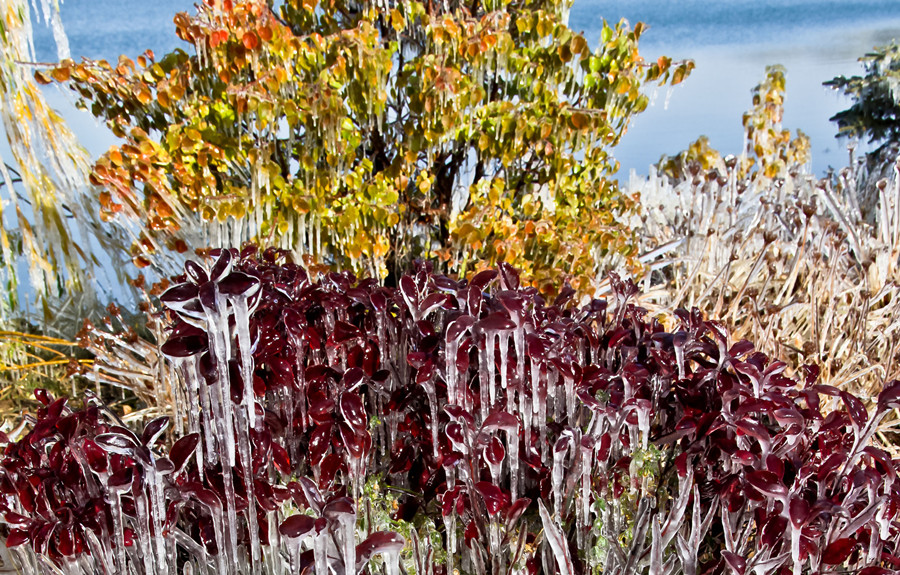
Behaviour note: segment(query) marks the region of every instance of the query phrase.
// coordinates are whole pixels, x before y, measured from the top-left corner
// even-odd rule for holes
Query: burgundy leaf
[[[322,512],[323,516],[324,516],[331,521],[339,520],[342,516],[355,516],[356,512],[354,508],[353,500],[348,497],[339,497],[329,501],[325,506]]]
[[[399,533],[382,531],[373,533],[356,547],[357,563],[356,568],[358,572],[374,555],[387,553],[398,554],[403,550],[406,541]]]
[[[428,316],[432,312],[440,308],[448,308],[452,300],[448,295],[440,293],[432,293],[423,300],[419,305],[419,317],[424,318]]]
[[[141,437],[141,441],[144,445],[149,447],[153,446],[158,439],[165,431],[169,423],[170,419],[168,416],[161,416],[149,422],[144,429]]]
[[[447,328],[446,335],[447,341],[458,341],[464,334],[468,332],[475,323],[475,318],[470,315],[463,315],[451,322]]]
[[[506,513],[506,528],[508,532],[512,532],[514,527],[518,520],[524,513],[530,505],[531,500],[527,498],[520,498],[511,504]]]
[[[332,436],[333,422],[326,423],[317,425],[313,431],[310,437],[309,445],[310,463],[317,466],[325,456],[330,444]]]
[[[515,329],[516,325],[505,313],[496,312],[490,314],[486,317],[475,324],[476,328],[483,331],[499,331]]]
[[[514,435],[518,430],[518,420],[515,415],[502,411],[496,411],[488,416],[485,420],[482,427],[483,432],[488,433],[497,430],[502,430]]]
[[[895,408],[900,406],[900,380],[893,380],[885,385],[883,389],[878,396],[878,405],[880,410]]]
[[[227,249],[220,249],[218,254],[218,258],[210,272],[210,278],[212,282],[217,282],[221,280],[231,272],[233,265],[233,257],[231,251]],[[212,255],[215,252],[211,252]]]
[[[111,489],[120,490],[125,490],[131,487],[133,480],[133,470],[128,466],[117,471],[111,475],[108,481],[108,485]]]
[[[175,467],[174,472],[180,472],[184,467],[190,457],[194,452],[200,440],[200,435],[197,433],[192,433],[177,440],[170,450],[169,457]]]
[[[208,341],[206,337],[198,335],[188,335],[179,337],[170,337],[161,347],[162,353],[169,357],[176,358],[180,358],[189,357],[205,351],[208,347]]]
[[[494,465],[501,465],[506,453],[503,444],[500,439],[495,436],[490,439],[489,443],[484,450],[484,455],[489,464]]]
[[[197,285],[190,283],[182,283],[171,287],[160,296],[160,302],[171,309],[177,310],[182,308],[184,304],[198,297],[199,289]]]
[[[284,447],[277,443],[272,443],[271,446],[274,464],[279,471],[285,476],[289,476],[292,474],[293,470],[288,453]]]
[[[197,285],[205,283],[209,281],[208,275],[204,269],[197,263],[191,260],[185,262],[184,270],[186,275],[191,282]]]
[[[492,516],[497,514],[508,507],[509,503],[509,495],[499,487],[490,482],[483,481],[475,483],[475,487],[481,495],[487,507],[488,511]]]
[[[351,392],[345,392],[341,395],[340,402],[340,410],[344,421],[352,427],[355,433],[359,433],[365,430],[368,425],[368,419],[362,399],[358,394]]]
[[[251,297],[259,291],[260,287],[260,280],[254,277],[244,273],[235,271],[231,273],[219,282],[219,288],[220,292],[227,295],[238,296]]]
[[[296,539],[301,539],[312,533],[315,528],[316,519],[312,516],[300,514],[295,514],[285,519],[279,527],[279,531],[283,536]]]
[[[473,277],[469,283],[470,289],[475,289],[483,292],[487,285],[491,282],[498,276],[498,272],[495,270],[485,270],[480,272]]]
[[[761,493],[767,495],[780,499],[783,499],[787,494],[787,488],[781,483],[776,475],[770,471],[758,470],[748,472],[746,477],[749,484],[751,485]]]
[[[25,529],[11,529],[6,539],[6,547],[10,548],[18,546],[30,541],[29,531]]]
[[[137,444],[132,438],[120,433],[106,433],[96,436],[95,440],[97,444],[108,451],[121,454],[128,455],[132,454]]]
[[[339,427],[342,440],[350,456],[354,459],[361,460],[367,455],[371,445],[371,437],[368,431],[363,430],[358,433],[342,422]]]
[[[822,556],[822,561],[827,565],[838,565],[843,564],[853,551],[857,544],[856,540],[852,538],[840,538],[827,545]]]
[[[854,424],[858,428],[863,428],[868,420],[868,413],[865,406],[859,398],[847,392],[841,392],[841,397],[846,406]]]
[[[418,311],[418,292],[413,278],[405,274],[400,280],[399,285],[400,291],[410,310],[414,312]]]
[[[789,507],[791,522],[798,528],[803,526],[810,519],[810,505],[806,500],[798,498],[792,498]]]
[[[340,344],[346,343],[347,341],[359,339],[363,337],[363,332],[357,327],[345,322],[338,320],[335,324],[333,336],[335,343]]]
[[[742,557],[725,549],[721,553],[723,558],[728,566],[730,568],[738,575],[744,575],[746,568],[746,560]]]

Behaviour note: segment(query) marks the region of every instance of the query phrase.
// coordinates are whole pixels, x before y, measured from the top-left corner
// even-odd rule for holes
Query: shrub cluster
[[[28,435],[7,444],[0,467],[0,508],[12,529],[6,542],[32,573],[352,573],[560,573],[792,573],[853,570],[879,575],[900,566],[898,463],[870,441],[880,420],[900,402],[900,381],[885,386],[871,415],[856,396],[817,382],[817,368],[808,366],[797,381],[745,340],[731,344],[724,329],[695,312],[678,312],[679,326],[671,333],[631,302],[636,286],[612,277],[613,299],[578,305],[568,289],[549,303],[533,288],[520,288],[517,271],[505,265],[464,281],[436,274],[424,263],[389,287],[342,272],[313,279],[283,251],[218,250],[209,269],[190,261],[178,283],[162,295],[170,326],[164,351],[179,374],[173,413],[149,422],[139,435],[129,430],[113,412],[89,396],[78,410],[39,392],[43,407]]]

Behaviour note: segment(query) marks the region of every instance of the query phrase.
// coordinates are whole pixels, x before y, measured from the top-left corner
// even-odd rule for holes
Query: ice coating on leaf
[[[599,304],[550,306],[525,290],[499,296],[501,285],[478,290],[477,318],[467,309],[439,306],[423,317],[421,306],[410,308],[399,290],[345,274],[327,274],[315,282],[273,253],[234,255],[230,272],[259,279],[257,297],[222,292],[212,283],[200,318],[170,313],[172,340],[204,334],[204,351],[171,359],[183,406],[170,417],[189,433],[168,437],[164,418],[149,421],[141,434],[130,431],[92,397],[84,410],[40,392],[41,411],[27,437],[8,444],[0,466],[11,483],[0,482],[17,553],[36,564],[35,544],[65,571],[64,557],[129,575],[184,572],[269,575],[306,570],[316,575],[402,568],[434,573],[449,568],[472,573],[595,573],[657,569],[670,573],[698,573],[715,567],[701,550],[720,547],[746,562],[746,572],[819,568],[832,542],[853,539],[831,547],[828,558],[860,570],[881,565],[895,535],[896,462],[869,442],[879,420],[835,388],[791,385],[780,366],[759,355],[719,358],[721,333],[695,314],[682,313],[684,374],[679,374],[676,337],[632,307],[623,310]],[[449,284],[422,267],[406,283],[422,303]],[[508,310],[516,297],[526,302],[510,329],[481,334],[475,323]],[[63,525],[49,535],[45,487],[54,484]],[[384,533],[397,525],[413,530],[408,544]],[[488,400],[477,408],[479,389]],[[88,500],[91,516],[79,511]]]

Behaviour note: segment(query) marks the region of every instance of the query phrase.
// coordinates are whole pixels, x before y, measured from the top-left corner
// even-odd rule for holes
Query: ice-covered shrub
[[[548,303],[533,288],[521,289],[516,271],[505,265],[463,281],[436,274],[423,263],[393,288],[337,272],[314,279],[276,250],[217,252],[210,268],[189,262],[184,276],[160,298],[169,311],[168,339],[162,348],[178,375],[172,413],[150,421],[140,434],[125,428],[114,413],[89,396],[80,410],[41,394],[44,407],[28,434],[7,445],[0,466],[0,508],[10,529],[7,541],[28,573],[316,573],[524,573],[736,573],[813,572],[847,567],[878,575],[894,565],[898,536],[897,462],[870,442],[878,423],[897,402],[900,384],[888,385],[871,416],[856,397],[816,382],[817,370],[809,366],[800,382],[784,376],[784,363],[771,361],[745,341],[732,344],[722,328],[697,313],[678,312],[679,328],[670,333],[631,302],[636,286],[613,277],[613,299],[578,306],[570,290]]]
[[[822,180],[806,174],[805,157],[794,152],[803,148],[802,135],[790,143],[778,122],[767,130],[780,145],[763,152],[771,158],[751,161],[746,158],[759,153],[749,149],[746,156],[724,158],[700,142],[679,156],[660,163],[660,171],[631,181],[630,190],[641,194],[644,208],[643,221],[638,231],[649,272],[641,284],[645,293],[640,302],[655,312],[695,307],[722,321],[736,337],[751,339],[763,352],[796,368],[809,360],[821,365],[823,381],[869,398],[876,396],[884,382],[898,377],[900,282],[900,179],[893,159],[881,168],[889,176],[871,188],[857,186],[858,174],[850,167]],[[762,166],[781,166],[766,176]],[[757,106],[745,117],[756,117],[761,114]],[[747,172],[748,164],[758,165],[760,170]],[[780,121],[780,108],[772,113]]]

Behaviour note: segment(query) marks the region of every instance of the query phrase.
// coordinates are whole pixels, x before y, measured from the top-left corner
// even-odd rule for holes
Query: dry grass
[[[813,361],[822,367],[821,381],[870,399],[891,379],[900,378],[900,261],[900,161],[892,163],[889,178],[858,191],[863,175],[850,168],[833,177],[819,180],[795,171],[773,179],[754,177],[738,178],[737,161],[731,157],[704,171],[697,162],[688,162],[683,172],[688,176],[676,181],[651,173],[649,178],[631,181],[632,191],[640,191],[645,208],[639,232],[649,271],[642,280],[643,304],[654,313],[668,315],[675,309],[697,307],[728,326],[735,338],[752,340],[760,350],[795,367]]]

